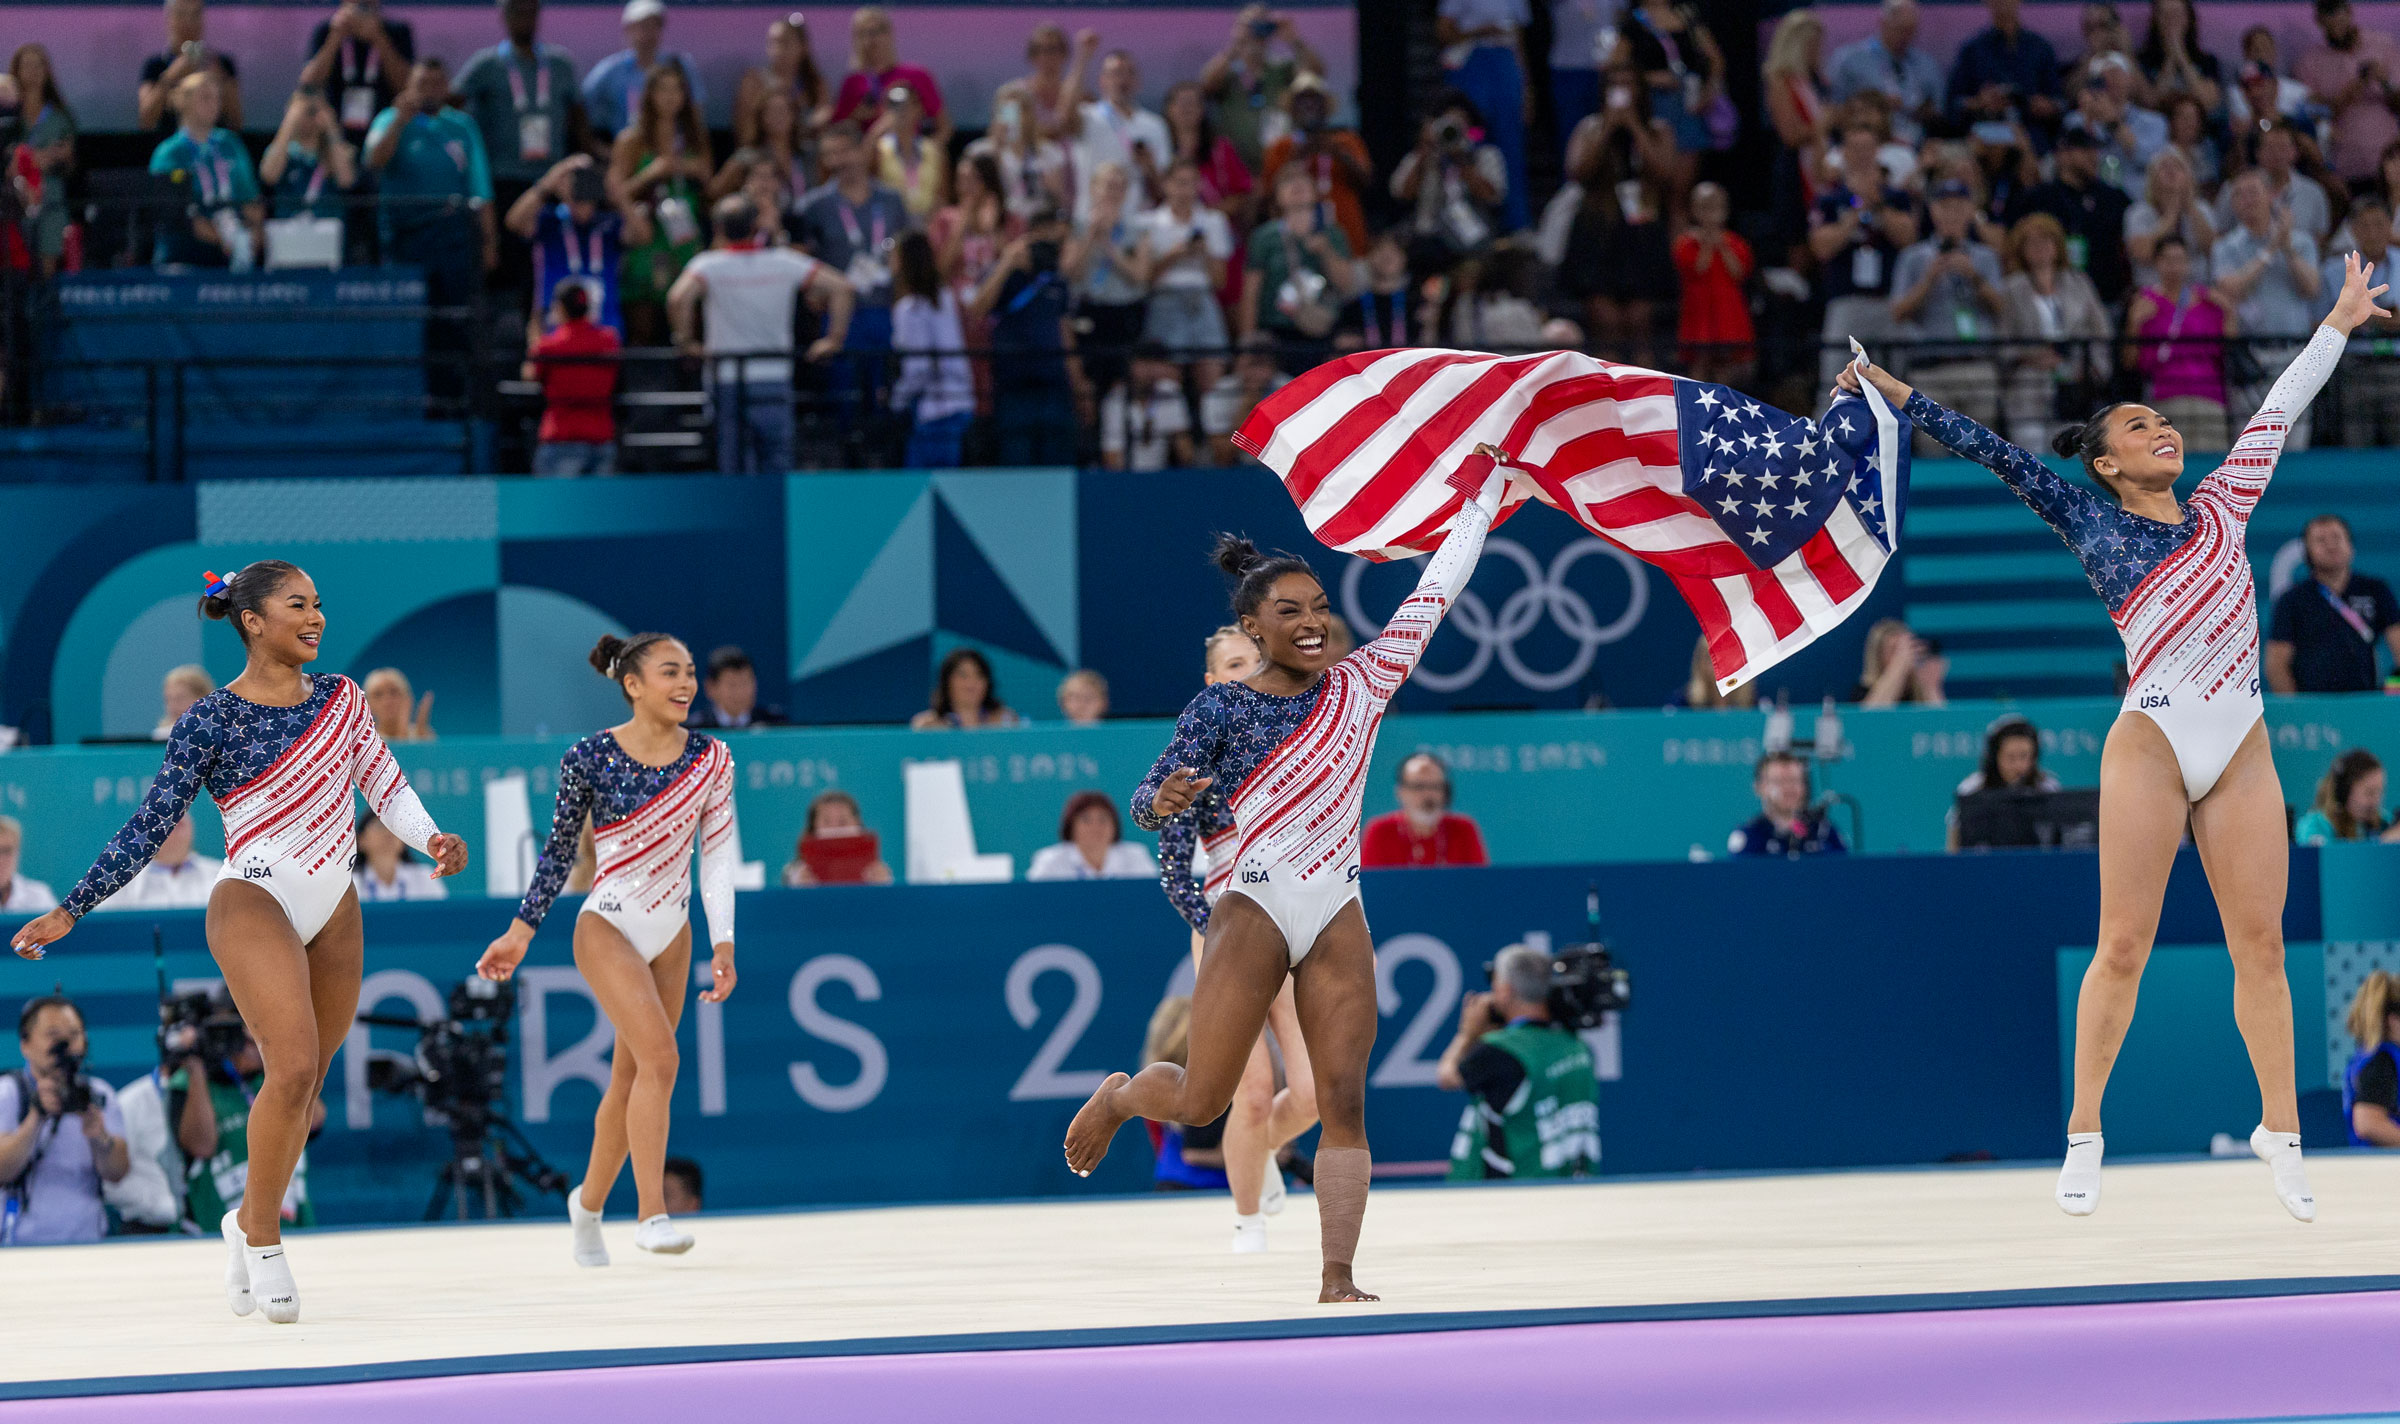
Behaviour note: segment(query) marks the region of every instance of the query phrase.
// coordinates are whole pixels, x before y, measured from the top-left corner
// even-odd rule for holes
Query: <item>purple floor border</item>
[[[590,1419],[720,1417],[916,1421],[956,1418],[1030,1424],[1111,1415],[1111,1401],[1153,1424],[1216,1424],[1272,1400],[1278,1417],[1344,1416],[1404,1424],[1480,1416],[1499,1403],[1518,1419],[1773,1420],[1781,1424],[1969,1424],[2036,1419],[2062,1424],[2259,1419],[2368,1413],[2400,1406],[2400,1383],[2385,1361],[2400,1328],[2400,1291],[1889,1313],[1563,1324],[1438,1332],[660,1364],[0,1403],[0,1420],[74,1424],[173,1417],[180,1424],[250,1424],[259,1417],[339,1418],[346,1424],[419,1424],[438,1417],[505,1418],[516,1424],[582,1424]]]

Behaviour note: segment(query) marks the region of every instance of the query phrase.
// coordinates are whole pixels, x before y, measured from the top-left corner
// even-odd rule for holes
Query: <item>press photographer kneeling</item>
[[[246,1193],[248,1170],[248,1119],[252,1103],[265,1080],[264,1060],[229,996],[220,992],[209,999],[200,1034],[189,1056],[167,1077],[168,1115],[186,1163],[184,1183],[186,1219],[201,1224],[218,1222],[241,1206]],[[314,1224],[306,1193],[306,1151],[297,1160],[279,1210],[283,1221],[294,1226]],[[311,1140],[324,1124],[326,1111],[321,1095],[313,1100],[309,1131]]]
[[[0,1245],[65,1244],[100,1240],[108,1230],[101,1186],[125,1177],[131,1164],[123,1123],[108,1085],[82,1072],[87,1043],[81,1012],[64,996],[46,996],[27,1002],[20,1016],[19,1041],[25,1067],[0,1076],[0,1158]]]
[[[1590,1050],[1572,1028],[1554,1021],[1552,958],[1545,952],[1520,944],[1501,951],[1491,968],[1492,990],[1465,996],[1458,1035],[1443,1054],[1436,1074],[1440,1088],[1473,1094],[1454,1139],[1449,1176],[1453,1180],[1557,1178],[1593,1171],[1599,1159],[1597,1084]]]

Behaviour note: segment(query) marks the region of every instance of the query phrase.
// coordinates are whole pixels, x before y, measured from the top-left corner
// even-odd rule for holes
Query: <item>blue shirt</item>
[[[1922,138],[1922,127],[1913,116],[1924,107],[1940,108],[1944,95],[1944,76],[1938,63],[1922,49],[1912,47],[1895,57],[1877,34],[1835,50],[1828,71],[1829,96],[1837,105],[1865,92],[1885,93],[1898,101],[1895,130],[1905,138]]]
[[[634,121],[648,73],[631,48],[610,55],[595,65],[583,81],[581,92],[589,121],[597,132],[612,137]],[[682,72],[694,106],[705,110],[706,97],[697,64],[687,53],[662,50],[654,64],[672,63]]]
[[[383,219],[387,231],[404,231],[420,227],[466,207],[471,200],[490,201],[494,191],[482,138],[475,123],[457,108],[445,108],[433,114],[412,114],[389,161],[379,171],[379,187],[383,200]],[[371,151],[400,119],[396,108],[379,113],[370,128],[367,145]]]
[[[891,301],[892,247],[914,225],[901,196],[886,186],[874,184],[864,204],[852,205],[842,195],[837,184],[826,183],[803,197],[796,207],[796,242],[819,261],[843,273],[850,281],[861,304],[888,306]]]
[[[588,226],[576,226],[569,204],[557,203],[539,211],[533,245],[534,269],[537,283],[536,310],[541,313],[546,328],[559,286],[571,280],[584,284],[593,294],[592,320],[623,335],[619,288],[619,266],[623,249],[622,218],[613,210],[601,208]]]
[[[345,191],[336,181],[330,165],[320,163],[316,154],[295,141],[287,141],[285,169],[272,196],[272,214],[279,218],[298,216],[341,218],[345,212]]]
[[[1846,854],[1847,848],[1838,831],[1820,810],[1810,810],[1793,824],[1778,823],[1761,814],[1731,833],[1728,842],[1728,854],[1745,857],[1793,857],[1818,854]]]
[[[197,237],[189,220],[262,200],[252,160],[237,135],[222,127],[213,129],[204,139],[194,139],[187,130],[179,129],[158,144],[151,159],[150,172],[163,179],[187,205],[181,219],[159,222],[153,264],[225,267],[229,259],[224,250]]]
[[[2021,27],[2013,42],[1992,28],[1986,28],[1963,45],[1950,72],[1946,108],[1952,120],[1964,120],[1967,106],[1987,84],[1996,83],[2013,88],[2020,103],[2026,96],[2058,96],[2058,62],[2054,48],[2039,34]]]

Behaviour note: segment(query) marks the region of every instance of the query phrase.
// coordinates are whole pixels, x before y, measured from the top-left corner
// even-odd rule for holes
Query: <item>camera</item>
[[[1628,1008],[1631,999],[1630,972],[1614,963],[1612,952],[1599,936],[1599,898],[1596,884],[1587,887],[1587,942],[1566,946],[1552,953],[1549,989],[1544,999],[1552,1024],[1576,1032],[1599,1027],[1607,1014]],[[1487,982],[1492,978],[1496,964],[1487,961],[1482,967]]]
[[[1467,144],[1467,134],[1465,124],[1454,115],[1443,117],[1436,125],[1434,132],[1437,143],[1445,149],[1463,149]]]
[[[92,1079],[82,1070],[83,1058],[72,1050],[68,1043],[61,1041],[54,1046],[51,1055],[52,1069],[65,1083],[57,1116],[63,1118],[81,1114],[93,1106]]]
[[[162,998],[159,1008],[160,1025],[155,1035],[161,1064],[172,1066],[196,1055],[212,1065],[230,1059],[241,1050],[247,1030],[229,995],[221,990]]]
[[[429,1021],[359,1014],[359,1023],[416,1029],[420,1038],[411,1054],[374,1053],[366,1066],[367,1083],[375,1091],[413,1098],[447,1124],[452,1158],[439,1169],[425,1219],[439,1219],[447,1211],[464,1221],[478,1203],[485,1218],[515,1215],[524,1207],[520,1184],[546,1194],[562,1194],[568,1185],[566,1176],[542,1160],[508,1113],[505,1100],[509,1061],[508,1038],[516,1003],[515,985],[470,975],[451,990],[445,1004],[445,1017]]]

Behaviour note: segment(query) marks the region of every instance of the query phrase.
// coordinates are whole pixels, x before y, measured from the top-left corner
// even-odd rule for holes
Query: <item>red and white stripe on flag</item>
[[[1674,376],[1565,351],[1512,357],[1435,349],[1402,349],[1354,354],[1320,365],[1262,402],[1232,439],[1279,475],[1315,536],[1332,548],[1381,561],[1426,552],[1438,544],[1464,498],[1447,480],[1484,443],[1507,452],[1519,473],[1502,504],[1501,519],[1531,497],[1559,508],[1593,533],[1665,571],[1702,625],[1721,692],[1747,682],[1839,624],[1869,594],[1889,554],[1846,495],[1797,551],[1762,570],[1684,490]],[[1870,394],[1873,417],[1881,428],[1874,494],[1890,510],[1902,475],[1892,462],[1901,436],[1888,406]]]

